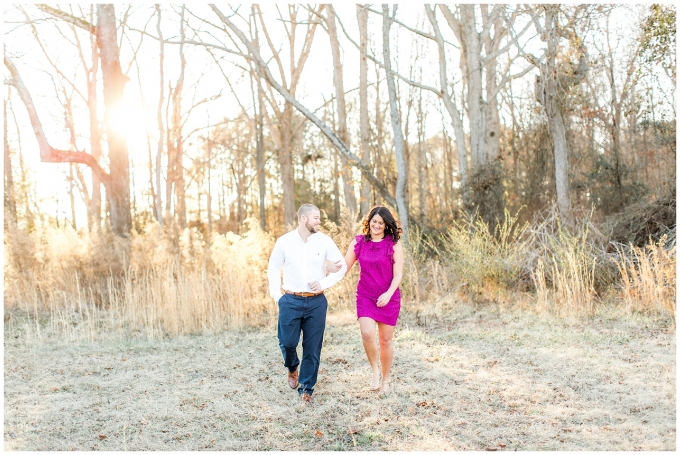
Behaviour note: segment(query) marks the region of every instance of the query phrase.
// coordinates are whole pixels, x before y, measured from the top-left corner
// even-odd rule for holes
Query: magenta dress
[[[400,289],[396,289],[389,302],[383,307],[378,307],[376,303],[379,296],[388,290],[393,279],[394,249],[394,243],[391,236],[386,235],[384,239],[378,242],[368,240],[362,235],[355,236],[356,242],[354,252],[361,269],[356,295],[357,318],[368,317],[374,320],[388,325],[395,326],[400,312]]]

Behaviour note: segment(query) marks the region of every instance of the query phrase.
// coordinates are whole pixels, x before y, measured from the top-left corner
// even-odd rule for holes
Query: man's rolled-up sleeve
[[[347,271],[347,266],[344,257],[337,246],[332,239],[328,238],[329,245],[327,246],[326,259],[332,263],[339,261],[341,261],[341,268],[336,272],[331,273],[318,282],[323,290],[331,287],[340,281]]]

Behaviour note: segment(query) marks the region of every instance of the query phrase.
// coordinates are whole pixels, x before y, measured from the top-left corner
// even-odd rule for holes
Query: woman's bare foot
[[[372,378],[370,385],[370,389],[371,391],[375,391],[380,390],[380,371],[376,369],[373,373]]]
[[[387,383],[383,381],[382,388],[381,386],[380,393],[381,395],[385,396],[389,394],[390,390],[389,382],[387,382]]]

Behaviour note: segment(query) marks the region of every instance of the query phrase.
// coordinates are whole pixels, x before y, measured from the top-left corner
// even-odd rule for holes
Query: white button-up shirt
[[[345,274],[347,267],[343,256],[334,242],[330,237],[320,232],[312,234],[304,242],[297,228],[278,238],[270,257],[267,271],[270,291],[270,295],[277,303],[282,294],[280,273],[283,268],[283,289],[292,292],[313,292],[308,284],[318,280],[322,289],[326,289],[337,283]],[[341,269],[326,276],[326,261],[334,262],[341,261]]]

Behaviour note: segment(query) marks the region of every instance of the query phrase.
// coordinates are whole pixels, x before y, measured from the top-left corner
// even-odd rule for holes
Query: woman
[[[389,210],[381,206],[375,206],[362,223],[362,235],[357,235],[348,248],[345,258],[348,272],[357,260],[361,269],[356,295],[357,316],[360,327],[364,349],[372,369],[371,389],[385,394],[389,393],[390,371],[393,359],[393,351],[392,340],[400,309],[400,295],[399,286],[403,276],[404,252],[402,244],[399,240],[402,232]],[[380,382],[380,370],[378,366],[378,347],[375,340],[377,322],[378,331],[380,364],[382,368],[382,386]]]

